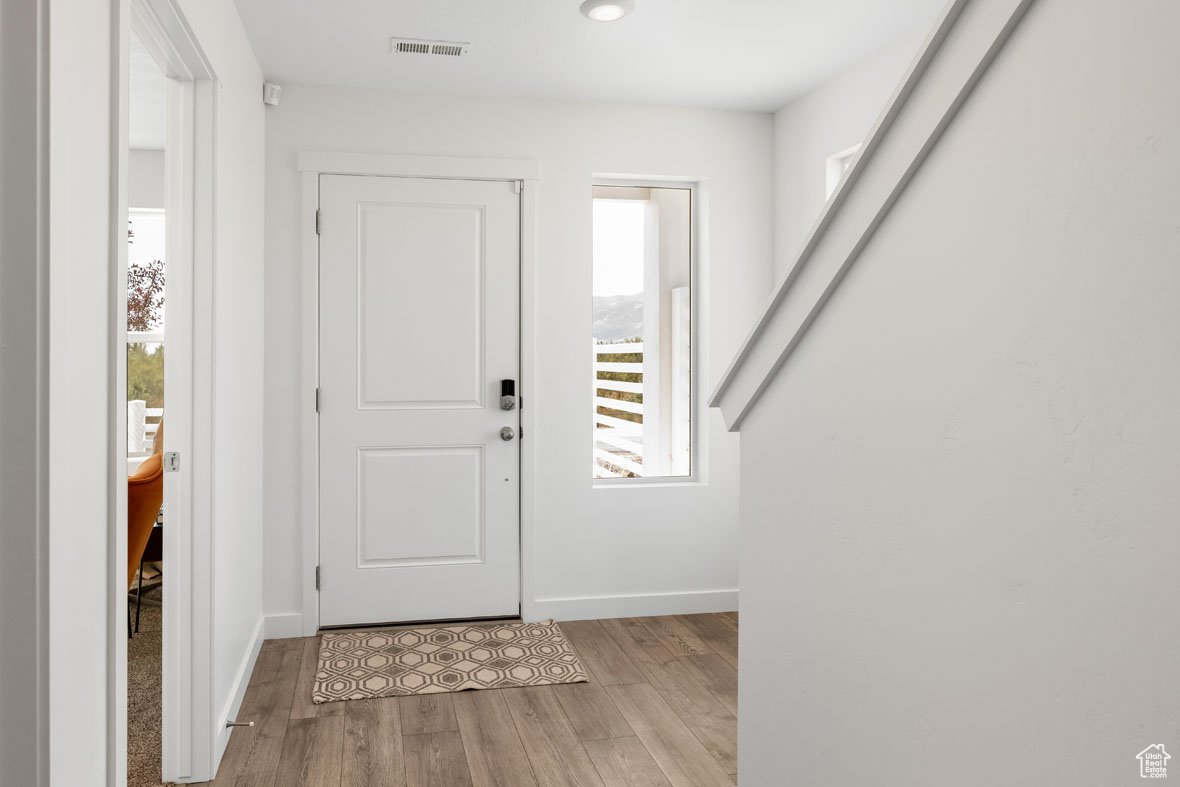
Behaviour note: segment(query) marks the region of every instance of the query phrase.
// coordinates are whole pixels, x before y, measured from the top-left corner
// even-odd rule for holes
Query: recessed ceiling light
[[[591,20],[601,22],[611,22],[622,18],[635,9],[635,0],[584,0],[580,6],[581,13]]]

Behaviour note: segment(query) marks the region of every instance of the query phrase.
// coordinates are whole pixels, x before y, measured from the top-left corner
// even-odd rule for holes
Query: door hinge
[[[315,215],[315,231],[318,236],[321,232],[321,211],[317,208]]]
[[[318,413],[320,412],[320,389],[317,387],[315,391],[315,412]]]
[[[162,457],[163,469],[166,472],[178,472],[180,467],[180,459],[179,452],[165,452]]]
[[[522,191],[523,185],[523,181],[517,179],[514,183],[514,192],[519,195]]]
[[[315,589],[319,592],[321,585],[321,571],[320,566],[317,565],[315,568]]]

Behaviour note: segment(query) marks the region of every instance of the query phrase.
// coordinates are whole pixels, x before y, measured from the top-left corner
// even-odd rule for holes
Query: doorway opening
[[[155,787],[162,784],[162,696],[164,611],[162,601],[167,574],[164,562],[164,536],[170,513],[164,506],[164,431],[167,334],[165,317],[167,270],[166,154],[167,140],[167,78],[137,35],[131,33],[129,51],[127,186],[128,227],[127,232],[126,342],[127,576],[127,787]]]
[[[217,736],[211,697],[212,638],[210,497],[212,342],[214,74],[176,0],[133,0],[120,37],[124,57],[120,96],[121,132],[114,152],[120,173],[119,212],[114,216],[120,240],[114,273],[118,303],[114,316],[112,365],[119,383],[113,393],[119,427],[113,480],[118,512],[111,566],[115,647],[112,662],[116,697],[111,719],[114,784],[135,787],[210,779],[225,736]]]

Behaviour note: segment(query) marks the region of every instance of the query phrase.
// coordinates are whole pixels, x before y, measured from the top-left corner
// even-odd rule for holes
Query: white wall
[[[1153,743],[1178,746],[1180,686],[1175,679],[1180,637],[1173,606],[1180,597],[1180,415],[1180,191],[1180,104],[1171,99],[1180,80],[1180,54],[1173,44],[1180,6],[1161,0],[1111,6],[1098,0],[1040,0],[743,426],[741,772],[743,785],[1064,785],[1138,783],[1137,752]]]
[[[918,51],[933,22],[933,17],[928,24],[921,25],[837,76],[808,92],[777,112],[774,117],[775,229],[775,276],[780,279],[792,264],[827,199],[827,157],[861,143],[875,122]]]
[[[262,424],[263,359],[264,181],[264,116],[261,100],[262,75],[232,0],[184,0],[182,7],[217,75],[216,122],[214,321],[213,468],[212,511],[214,556],[213,720],[220,748],[227,740],[221,717],[249,679],[249,656],[262,624],[262,547],[264,438]]]
[[[128,185],[128,206],[132,208],[140,208],[163,209],[165,205],[164,195],[165,183],[165,158],[163,150],[132,149],[129,156],[127,177]]]
[[[712,269],[705,286],[711,319],[702,336],[701,401],[740,340],[745,320],[769,291],[771,247],[771,121],[768,115],[585,104],[449,98],[287,85],[281,105],[267,112],[266,427],[266,607],[268,614],[298,613],[301,604],[299,392],[300,378],[300,187],[295,158],[300,150],[335,150],[538,159],[540,166],[537,293],[538,379],[522,392],[528,407],[534,407],[541,433],[528,435],[538,455],[536,555],[530,556],[536,573],[535,614],[563,617],[627,614],[678,606],[732,605],[736,583],[737,440],[723,432],[717,414],[706,414],[700,433],[709,448],[707,485],[594,489],[590,477],[590,364],[587,351],[591,322],[591,185],[594,172],[698,177],[707,181],[708,252]]]

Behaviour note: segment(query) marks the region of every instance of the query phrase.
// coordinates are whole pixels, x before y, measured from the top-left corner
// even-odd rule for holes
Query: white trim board
[[[108,401],[112,403],[107,444],[109,489],[107,526],[109,548],[107,590],[109,602],[107,660],[107,785],[123,787],[127,780],[127,764],[128,652],[127,641],[117,634],[122,610],[127,610],[127,597],[121,578],[122,557],[128,553],[128,533],[126,528],[128,503],[125,469],[127,387],[126,382],[126,290],[128,259],[127,246],[118,228],[128,226],[129,95],[128,91],[130,26],[127,4],[112,4],[112,23],[110,37],[112,64],[110,147],[110,244],[107,304],[109,309]]]
[[[239,712],[264,640],[267,618],[260,617],[255,627],[251,640],[251,645],[235,673],[232,692],[229,699],[218,717],[217,730],[213,746],[215,763],[220,763],[229,741],[233,729],[226,726],[228,721],[236,718]],[[207,776],[210,780],[215,775],[215,771]]]
[[[784,364],[916,174],[1028,10],[1034,0],[991,0],[987,2],[951,0],[814,226],[789,272],[779,283],[711,397],[708,404],[721,409],[729,431],[735,431]]]
[[[302,369],[300,380],[302,510],[301,514],[302,546],[301,580],[302,586],[302,636],[315,636],[319,626],[319,601],[315,583],[319,541],[318,418],[315,393],[318,386],[318,236],[316,232],[316,213],[319,207],[319,176],[325,174],[514,181],[521,182],[520,264],[521,268],[520,375],[518,394],[535,402],[531,386],[535,368],[536,218],[539,163],[531,160],[419,156],[378,153],[346,153],[304,151],[298,157],[302,195],[300,227],[302,253],[301,352]],[[521,564],[521,614],[528,620],[532,612],[535,499],[534,484],[535,473],[534,440],[521,440],[520,532]],[[534,405],[520,410],[522,434],[535,434]]]
[[[704,237],[709,189],[707,179],[687,176],[657,177],[594,173],[593,186],[651,189],[684,189],[690,191],[690,343],[690,473],[686,476],[661,476],[634,478],[593,478],[593,489],[626,489],[640,487],[704,486],[709,482],[709,422],[708,403],[703,400],[700,389],[705,375],[699,371],[707,369],[707,350],[700,338],[709,334],[709,318],[706,303],[706,271],[709,265],[708,249]],[[592,429],[595,410],[591,409],[589,422]]]
[[[530,160],[421,156],[373,153],[341,153],[306,151],[298,154],[298,168],[300,172],[320,174],[356,175],[474,180],[539,180],[539,162]]]
[[[304,616],[301,612],[293,612],[268,615],[264,616],[264,639],[269,640],[276,639],[299,638],[304,636],[303,622]]]
[[[622,595],[546,598],[534,601],[531,616],[522,616],[527,623],[547,619],[566,620],[609,619],[623,617],[637,617],[738,611],[738,589],[718,590]]]

